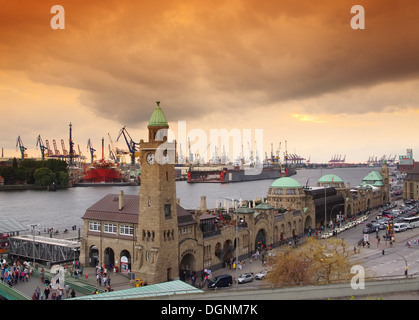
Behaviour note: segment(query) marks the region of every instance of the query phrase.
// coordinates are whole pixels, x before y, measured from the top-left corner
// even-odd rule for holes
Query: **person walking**
[[[49,285],[47,285],[44,290],[45,300],[48,300],[49,295],[50,291]]]

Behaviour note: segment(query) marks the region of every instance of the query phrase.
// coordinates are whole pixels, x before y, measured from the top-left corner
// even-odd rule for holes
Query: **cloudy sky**
[[[16,138],[20,136],[31,155],[40,156],[35,143],[39,134],[45,140],[68,141],[68,125],[72,122],[74,143],[87,155],[87,139],[99,150],[103,136],[107,146],[109,133],[118,147],[127,148],[122,139],[116,143],[119,130],[125,126],[134,140],[146,139],[146,125],[158,99],[176,135],[178,121],[186,121],[187,131],[198,128],[207,132],[211,129],[263,129],[264,152],[270,153],[272,143],[275,151],[282,144],[281,155],[285,150],[285,140],[289,152],[298,154],[315,162],[327,162],[334,154],[346,155],[347,162],[366,162],[370,156],[401,155],[410,147],[419,159],[419,142],[417,130],[419,122],[419,4],[417,0],[392,1],[386,0],[298,0],[294,1],[276,0],[115,0],[99,1],[95,0],[13,1],[0,0],[0,144],[6,156],[20,156],[16,149]],[[54,30],[51,26],[51,7],[58,4],[65,8],[65,30]],[[360,4],[365,8],[365,30],[351,29],[351,7]]]

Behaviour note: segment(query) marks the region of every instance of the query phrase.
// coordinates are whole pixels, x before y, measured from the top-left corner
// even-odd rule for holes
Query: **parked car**
[[[230,275],[220,275],[209,281],[208,286],[208,288],[229,287],[232,283],[232,276]]]
[[[268,271],[269,270],[265,269],[261,271],[255,275],[255,279],[257,280],[261,280],[267,275]]]
[[[393,228],[395,232],[399,232],[406,231],[408,228],[407,224],[403,223],[395,223]]]
[[[250,273],[244,273],[240,275],[238,279],[238,283],[245,283],[253,281],[253,275]]]

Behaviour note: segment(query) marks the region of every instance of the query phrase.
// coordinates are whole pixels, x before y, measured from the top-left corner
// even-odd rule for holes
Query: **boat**
[[[252,173],[252,168],[245,168],[237,166],[231,168],[226,167],[201,170],[197,168],[190,167],[187,173],[187,183],[224,183],[237,182],[261,180],[272,179],[276,179],[282,177],[287,177],[296,174],[296,168],[292,166],[283,167],[281,166],[264,166],[260,172],[256,171]]]
[[[125,181],[122,173],[117,164],[111,161],[102,159],[95,161],[85,169],[85,173],[81,179],[73,184],[75,186],[106,186],[125,185],[129,185],[132,183],[129,181]]]

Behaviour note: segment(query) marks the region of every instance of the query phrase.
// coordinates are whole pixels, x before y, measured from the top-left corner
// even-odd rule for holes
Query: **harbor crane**
[[[44,144],[42,140],[40,135],[38,135],[36,146],[37,148],[39,145],[40,151],[41,149],[42,160],[46,159],[45,158],[45,151],[48,151],[48,149]],[[49,156],[48,153],[47,156]]]
[[[22,140],[19,135],[17,139],[16,147],[17,149],[19,147],[21,154],[23,160],[26,156],[27,158],[27,153],[24,152],[28,149],[24,146],[24,145]]]
[[[59,151],[57,147],[56,141],[57,140],[53,139],[53,143],[55,154],[56,157],[60,157],[61,156]]]
[[[131,157],[131,164],[134,165],[135,163],[135,157],[137,154],[137,147],[135,147],[140,145],[140,144],[133,141],[131,137],[126,129],[126,126],[124,126],[120,131],[119,133],[116,141],[118,141],[121,135],[123,135],[127,145],[128,146]],[[129,141],[128,139],[129,137]]]
[[[91,156],[91,163],[95,162],[94,161],[94,156],[95,158],[94,152],[96,151],[93,147],[91,143],[90,139],[88,139],[87,148],[90,152]]]
[[[52,151],[49,144],[49,140],[46,140],[45,142],[47,150],[47,155],[48,157],[52,157],[53,155]]]
[[[64,157],[68,157],[68,151],[66,149],[65,144],[63,139],[61,139],[61,142],[63,154]]]
[[[113,141],[109,133],[108,134],[108,135],[110,142],[109,148],[111,157],[114,161],[118,163],[120,162],[120,158],[118,150],[114,145]]]

